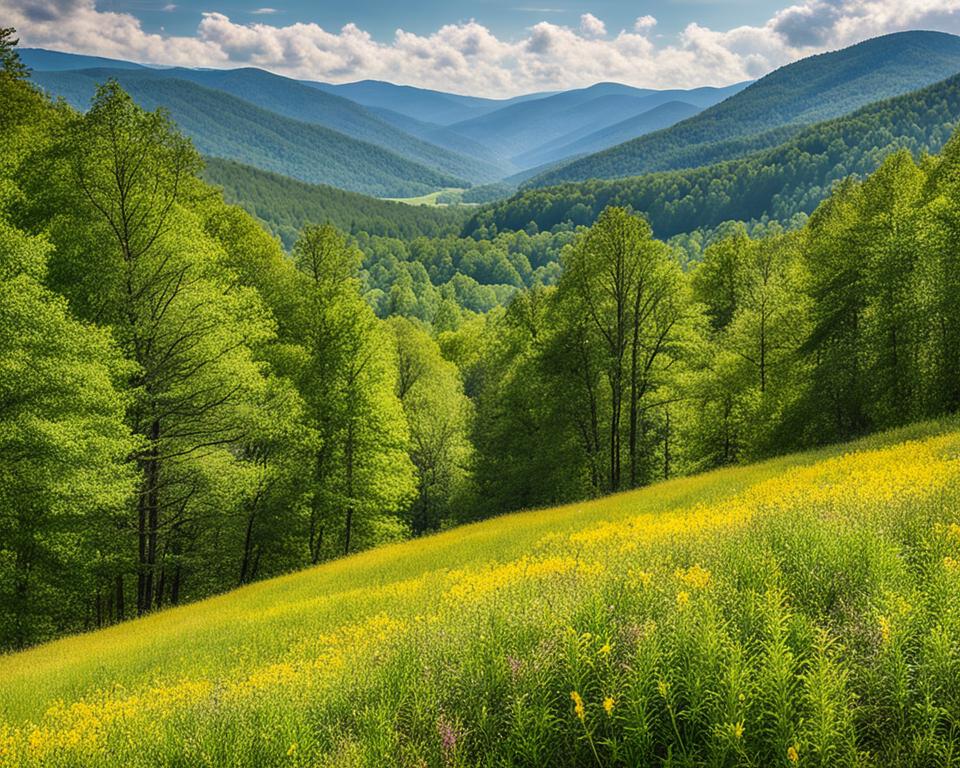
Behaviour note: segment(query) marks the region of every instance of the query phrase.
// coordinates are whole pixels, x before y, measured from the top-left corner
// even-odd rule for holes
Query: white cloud
[[[278,13],[279,11],[278,9],[270,7],[265,7],[259,8],[250,12],[254,15],[270,15]]]
[[[205,12],[194,35],[178,36],[146,32],[134,15],[97,9],[94,0],[2,0],[5,24],[16,26],[23,44],[163,64],[216,67],[257,66],[298,78],[338,81],[372,78],[474,94],[503,96],[532,91],[582,86],[601,81],[618,81],[641,86],[680,87],[729,83],[757,77],[784,63],[815,52],[838,48],[878,34],[913,28],[960,31],[960,0],[802,0],[775,13],[764,24],[717,30],[692,22],[675,38],[650,40],[655,18],[639,17],[631,29],[608,34],[602,20],[584,13],[577,28],[541,21],[528,28],[518,39],[501,39],[475,20],[445,25],[430,34],[417,34],[400,29],[387,41],[377,40],[354,23],[332,31],[308,22],[282,26],[264,23],[238,23],[221,12]]]
[[[177,5],[172,3],[169,3],[164,6],[162,10],[166,12],[171,12],[176,10],[178,6]]]
[[[657,19],[651,15],[646,15],[637,18],[634,23],[634,30],[640,33],[644,33],[652,29],[657,23]]]
[[[590,13],[583,13],[580,18],[580,30],[583,35],[590,37],[601,37],[606,35],[606,28],[604,22]]]

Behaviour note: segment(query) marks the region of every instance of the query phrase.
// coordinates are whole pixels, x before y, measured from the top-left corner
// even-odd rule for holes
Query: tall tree
[[[425,329],[406,319],[397,317],[389,322],[395,338],[397,361],[397,394],[403,406],[410,432],[410,455],[417,472],[417,494],[409,513],[413,534],[418,535],[438,529],[443,521],[451,517],[453,500],[462,494],[470,452],[468,437],[472,408],[469,400],[465,397],[459,372],[454,364],[443,359],[436,342]]]
[[[68,296],[75,313],[108,327],[136,371],[128,383],[134,395],[128,414],[129,425],[142,441],[137,456],[140,485],[135,513],[138,557],[136,603],[140,614],[161,603],[166,584],[174,599],[181,595],[180,569],[172,580],[165,579],[163,558],[211,528],[196,521],[214,519],[233,486],[229,470],[237,464],[237,450],[248,433],[250,409],[263,401],[266,380],[250,349],[271,336],[272,326],[256,292],[241,286],[221,262],[222,252],[206,234],[188,206],[200,190],[194,174],[201,164],[195,152],[162,112],[144,113],[114,82],[100,88],[87,115],[73,116],[29,183],[35,201],[29,216],[36,226],[45,226],[58,248],[51,262],[50,283]]]
[[[401,404],[395,392],[396,370],[389,336],[360,295],[358,275],[360,253],[331,225],[305,227],[294,248],[294,261],[302,274],[301,289],[302,301],[297,322],[296,338],[309,354],[298,383],[321,443],[314,460],[313,495],[308,544],[312,563],[335,552],[347,553],[378,538],[378,529],[397,513],[414,492],[414,471],[407,452],[409,434]]]
[[[649,224],[622,208],[611,207],[604,210],[593,226],[581,236],[566,254],[563,275],[559,284],[559,300],[568,304],[567,314],[586,316],[591,336],[603,351],[602,366],[609,396],[607,489],[615,491],[622,487],[622,445],[624,406],[626,397],[628,483],[635,486],[640,480],[640,454],[644,415],[656,404],[646,401],[658,387],[658,376],[664,365],[669,369],[672,349],[679,337],[687,309],[686,287],[678,264],[667,247],[653,239]]]
[[[50,248],[42,239],[29,237],[0,219],[0,586],[0,646],[21,646],[48,637],[64,627],[77,627],[76,615],[90,615],[88,598],[100,587],[101,567],[117,554],[110,542],[116,539],[118,519],[134,490],[133,476],[123,462],[136,445],[123,419],[127,399],[115,386],[129,370],[107,333],[70,318],[66,303],[41,285]]]

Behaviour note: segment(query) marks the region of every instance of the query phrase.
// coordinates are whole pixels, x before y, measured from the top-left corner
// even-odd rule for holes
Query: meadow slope
[[[923,425],[848,445],[667,482],[596,501],[512,515],[365,553],[111,628],[0,657],[0,765],[508,766],[693,765],[952,765],[958,762],[960,705],[960,430],[951,422]]]

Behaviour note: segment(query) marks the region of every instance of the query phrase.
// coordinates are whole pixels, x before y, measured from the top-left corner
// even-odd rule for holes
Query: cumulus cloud
[[[644,15],[636,19],[634,23],[634,30],[641,33],[645,33],[657,25],[657,19],[651,15]]]
[[[147,32],[133,14],[98,9],[95,0],[2,0],[6,25],[16,26],[23,44],[163,64],[214,67],[257,66],[293,77],[340,82],[370,78],[472,94],[503,96],[538,90],[583,86],[600,81],[618,81],[640,86],[681,87],[729,83],[757,77],[796,58],[847,45],[879,34],[913,28],[933,28],[960,32],[960,0],[802,0],[777,12],[762,24],[717,30],[693,22],[672,39],[650,40],[656,21],[651,15],[638,18],[631,28],[609,33],[602,19],[585,12],[577,28],[540,20],[515,39],[501,39],[475,20],[445,25],[426,35],[398,29],[390,40],[378,40],[354,23],[332,31],[313,23],[271,24],[260,21],[244,24],[215,9],[204,13],[194,34],[181,35]]]
[[[590,37],[601,37],[606,35],[606,27],[604,22],[597,17],[590,13],[583,13],[580,18],[580,30],[583,35]]]

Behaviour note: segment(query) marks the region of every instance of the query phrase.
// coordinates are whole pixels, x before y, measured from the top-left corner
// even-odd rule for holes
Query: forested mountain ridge
[[[686,101],[699,108],[710,106],[741,90],[746,84],[738,84],[722,88],[657,91],[611,83],[599,83],[589,87],[567,91],[537,99],[521,101],[472,119],[451,125],[450,129],[486,145],[511,158],[518,167],[528,167],[539,162],[524,157],[545,144],[559,139],[564,145],[579,138],[579,131],[593,132],[650,111],[670,101]]]
[[[195,141],[201,141],[209,130],[204,126],[197,126],[197,116],[184,110],[184,100],[192,97],[176,93],[177,83],[188,82],[212,91],[226,94],[263,110],[249,115],[248,120],[265,121],[267,112],[278,117],[325,128],[351,139],[375,146],[452,178],[475,182],[489,181],[502,175],[503,170],[488,162],[453,152],[409,135],[349,100],[314,89],[295,81],[253,68],[233,70],[198,70],[176,68],[163,70],[145,69],[133,71],[109,69],[74,70],[67,72],[34,72],[33,81],[55,96],[61,96],[77,109],[87,109],[98,84],[114,78],[129,92],[151,109],[164,104],[164,98],[171,98],[170,108],[174,117]],[[214,103],[205,104],[211,116],[220,113],[236,115],[238,105],[234,101],[226,108]],[[204,95],[209,103],[214,97],[207,91]]]
[[[140,104],[148,109],[165,108],[203,154],[234,160],[312,183],[326,184],[375,196],[413,196],[449,186],[470,186],[468,181],[427,167],[392,152],[318,125],[287,118],[226,93],[183,80],[116,71],[111,73]],[[61,95],[70,103],[87,106],[99,80],[106,79],[108,73],[86,72],[41,72],[34,75],[36,82],[49,92]]]
[[[700,112],[701,108],[683,100],[671,100],[619,122],[597,130],[590,128],[582,129],[571,134],[565,134],[517,158],[516,162],[525,166],[540,166],[550,163],[555,163],[564,159],[593,153],[654,131],[669,127]]]
[[[588,181],[527,189],[508,199],[482,208],[470,221],[464,231],[469,234],[536,227],[543,231],[565,222],[575,225],[590,224],[607,205],[622,205],[644,213],[658,236],[667,237],[701,228],[710,228],[728,220],[747,221],[766,218],[787,222],[798,213],[811,213],[836,182],[851,174],[865,175],[873,171],[888,154],[904,147],[916,155],[939,151],[954,130],[960,115],[960,75],[923,89],[864,107],[855,113],[808,127],[780,145],[729,161],[687,170],[653,173],[632,178]]]
[[[496,99],[464,95],[373,80],[364,80],[351,83],[339,84],[307,82],[309,86],[343,96],[365,106],[391,110],[406,116],[445,126],[505,107],[514,103],[542,98],[550,93],[533,93],[505,99]]]
[[[420,237],[434,237],[458,234],[471,211],[465,207],[418,206],[378,199],[329,186],[312,184],[231,161],[217,158],[206,158],[202,176],[210,183],[223,188],[226,201],[240,205],[265,223],[273,233],[279,236],[287,249],[292,247],[301,229],[309,223],[329,223],[350,234],[365,232],[371,235],[399,238],[410,240]]]
[[[129,61],[36,48],[22,48],[19,52],[21,61],[31,72],[54,71],[65,71],[98,68],[147,69],[144,65]]]
[[[910,92],[960,72],[960,37],[944,33],[910,31],[878,37],[838,51],[817,55],[791,63],[769,74],[728,99],[677,125],[577,160],[530,180],[528,186],[548,186],[566,181],[633,176],[655,171],[688,168],[741,156],[750,148],[750,137],[775,129],[799,129],[803,125],[847,114],[869,103]]]

